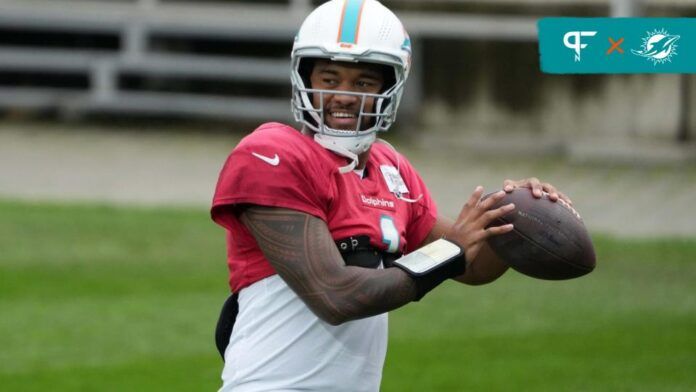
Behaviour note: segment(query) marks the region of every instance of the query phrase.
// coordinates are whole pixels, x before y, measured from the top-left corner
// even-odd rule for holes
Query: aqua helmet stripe
[[[364,0],[346,0],[343,11],[341,23],[339,30],[338,42],[342,43],[357,44],[358,32],[360,25],[360,21],[364,3]]]

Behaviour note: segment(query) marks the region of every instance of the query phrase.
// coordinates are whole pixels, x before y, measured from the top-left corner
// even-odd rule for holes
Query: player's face
[[[335,62],[327,60],[317,60],[310,75],[311,88],[336,91],[336,94],[323,94],[324,121],[327,126],[334,129],[352,130],[356,129],[361,106],[362,97],[355,95],[345,95],[338,92],[343,91],[377,94],[381,91],[384,84],[384,77],[378,65],[367,64]],[[367,113],[373,113],[375,99],[369,96],[365,101],[363,111]],[[319,108],[321,104],[322,95],[313,93],[313,106]],[[366,128],[371,121],[372,117],[363,117],[361,128]]]

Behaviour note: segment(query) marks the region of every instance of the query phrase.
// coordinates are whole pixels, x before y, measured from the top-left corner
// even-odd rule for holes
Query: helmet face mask
[[[403,82],[396,84],[394,75],[385,75],[385,81],[380,92],[376,93],[359,92],[342,90],[331,90],[312,88],[309,75],[314,62],[311,62],[310,67],[299,65],[297,75],[301,75],[301,81],[293,85],[293,94],[292,105],[297,121],[304,123],[311,131],[342,137],[358,136],[362,134],[387,130],[395,120],[396,112],[394,103],[403,88]],[[356,96],[359,100],[358,120],[354,129],[335,129],[328,126],[325,117],[325,109],[326,96]],[[385,73],[392,72],[391,67],[386,67]],[[303,62],[307,62],[311,58],[302,58]],[[373,101],[368,105],[369,100]]]
[[[354,154],[359,154],[367,150],[376,137],[376,132],[385,131],[394,123],[410,64],[410,40],[397,17],[385,7],[375,0],[332,0],[320,6],[306,18],[295,40],[292,53],[292,108],[295,119],[316,134],[322,135],[325,140],[333,140]],[[389,70],[385,74],[384,87],[377,93],[371,93],[340,90],[327,90],[312,88],[309,77],[314,64],[319,59],[346,64],[373,64],[380,65]],[[327,125],[325,115],[325,98],[329,95],[357,96],[359,100],[358,120],[355,129],[334,129]],[[366,111],[366,106],[372,106],[372,111]],[[374,101],[372,105],[367,105],[369,100]]]

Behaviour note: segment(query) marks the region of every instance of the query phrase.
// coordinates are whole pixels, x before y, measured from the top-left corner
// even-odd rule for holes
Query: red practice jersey
[[[230,154],[219,176],[211,212],[213,220],[227,229],[228,266],[230,271],[230,287],[235,293],[259,280],[276,273],[261,251],[252,235],[229,207],[238,204],[250,204],[291,209],[308,213],[325,221],[334,240],[364,235],[369,236],[371,245],[378,249],[394,253],[406,253],[420,245],[434,225],[437,215],[436,206],[420,176],[405,158],[389,146],[378,141],[372,145],[363,179],[354,172],[340,174],[339,168],[346,165],[346,158],[336,155],[317,144],[311,136],[303,134],[289,126],[277,123],[266,123],[243,139]]]

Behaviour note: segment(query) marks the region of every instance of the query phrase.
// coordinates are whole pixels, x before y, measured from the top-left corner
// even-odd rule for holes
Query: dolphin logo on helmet
[[[367,151],[376,138],[376,133],[388,130],[394,122],[410,67],[411,48],[410,39],[399,19],[388,9],[376,0],[331,0],[315,9],[303,22],[295,39],[291,56],[292,111],[296,120],[315,133],[315,140],[325,148],[347,157],[353,161],[350,167],[341,168],[342,173],[351,170],[357,163],[357,155]],[[323,107],[313,107],[312,94],[335,94],[335,91],[312,89],[309,84],[308,59],[323,59],[351,63],[362,62],[383,65],[393,69],[393,81],[379,94],[348,92],[344,94],[358,96],[363,100],[356,127],[352,130],[332,129],[325,124]],[[375,113],[365,112],[362,108],[368,96],[375,99]],[[370,125],[364,128],[362,118],[371,118]]]

